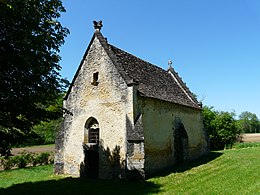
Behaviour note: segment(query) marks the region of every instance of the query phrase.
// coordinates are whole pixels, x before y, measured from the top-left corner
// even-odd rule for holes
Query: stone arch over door
[[[86,121],[84,129],[84,140],[83,144],[84,156],[84,162],[82,167],[81,165],[81,175],[82,177],[93,178],[99,178],[99,132],[100,132],[98,120],[93,117],[91,117]]]

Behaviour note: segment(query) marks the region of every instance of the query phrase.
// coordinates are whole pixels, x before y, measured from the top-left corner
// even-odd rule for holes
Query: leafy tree
[[[0,127],[0,156],[10,156],[11,154],[11,144],[14,143],[14,139],[15,141],[18,135],[19,137],[19,134],[17,132],[13,134],[11,133],[10,133],[9,129],[5,128],[1,126]]]
[[[256,114],[246,111],[244,112],[242,112],[239,116],[238,124],[240,131],[246,133],[260,133],[260,122],[256,115]]]
[[[64,42],[64,37],[68,34],[68,30],[61,25],[56,19],[60,17],[60,13],[65,11],[60,0],[4,0],[0,2],[0,60],[1,64],[0,71],[0,126],[11,128],[15,127],[22,130],[27,130],[34,125],[40,122],[57,117],[60,113],[60,110],[50,111],[46,109],[46,105],[52,105],[66,85],[65,80],[60,77],[59,71],[61,68],[58,63],[60,59],[59,53],[59,48]]]
[[[32,131],[34,133],[39,137],[33,137],[35,138],[31,139],[31,144],[50,144],[55,142],[56,133],[60,130],[62,119],[61,115],[60,118],[54,120],[48,121],[42,121],[40,124],[33,126]],[[56,100],[55,104],[48,107],[48,110],[54,110],[60,107],[62,107],[64,93],[62,93]]]
[[[210,141],[210,145],[211,149],[216,150],[223,149],[226,147],[232,146],[235,142],[240,133],[239,129],[237,127],[234,113],[224,112],[220,112],[216,111],[213,107],[209,107],[205,106],[203,109],[203,118],[204,124],[207,130],[208,130]]]
[[[50,144],[55,142],[56,133],[60,130],[62,120],[62,116],[60,116],[60,118],[54,120],[48,121],[43,121],[39,124],[36,125],[32,127],[32,135],[38,135],[31,138],[33,139],[30,139],[31,144]],[[55,104],[52,105],[47,108],[49,111],[55,110],[62,107],[64,93],[62,93],[56,100]]]
[[[56,133],[60,130],[61,122],[62,121],[61,118],[60,119],[54,120],[52,120],[48,122],[42,122],[42,123],[37,125],[32,128],[32,130],[35,134],[39,136],[38,138],[34,139],[31,140],[32,144],[51,144],[55,143],[55,141]]]
[[[64,39],[69,32],[68,29],[64,28],[58,20],[57,20],[65,10],[60,0],[1,0],[0,3],[0,92],[0,123],[1,129],[5,129],[2,133],[7,130],[9,134],[16,131],[17,129],[25,133],[29,132],[31,127],[43,121],[60,118],[61,114],[61,109],[46,109],[55,104],[56,100],[65,89],[68,82],[60,76],[59,72],[61,68],[59,64],[60,57],[58,54],[60,46],[64,43]]]

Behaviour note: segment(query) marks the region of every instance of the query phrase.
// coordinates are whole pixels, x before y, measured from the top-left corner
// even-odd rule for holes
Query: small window
[[[91,127],[89,130],[89,143],[94,143],[98,144],[99,142],[99,128],[97,127]]]
[[[93,74],[93,82],[91,84],[95,86],[99,85],[98,84],[98,74],[100,73],[96,72],[94,73]]]
[[[91,117],[90,120],[89,118],[85,124],[84,135],[84,144],[98,144],[99,142],[99,124],[97,120],[95,118]]]

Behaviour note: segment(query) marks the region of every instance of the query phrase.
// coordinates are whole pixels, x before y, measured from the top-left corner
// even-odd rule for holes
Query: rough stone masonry
[[[201,106],[185,84],[171,66],[167,71],[158,67],[116,47],[108,43],[101,33],[102,21],[94,22],[95,31],[64,100],[64,119],[62,128],[57,136],[55,162],[55,173],[92,178],[109,179],[118,178],[143,179],[156,172],[182,162],[202,156],[209,152],[207,135],[203,126],[201,110]]]

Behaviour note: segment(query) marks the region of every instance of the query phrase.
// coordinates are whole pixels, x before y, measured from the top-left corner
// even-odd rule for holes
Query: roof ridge
[[[111,46],[116,47],[108,43],[107,40],[104,38],[100,31],[95,31],[95,35],[98,39],[108,55],[113,63],[117,68],[117,69],[124,80],[126,81],[127,85],[129,85],[136,84],[136,83],[133,79],[133,78],[128,75],[127,70],[125,70],[123,66],[119,63],[115,54],[111,48]]]

